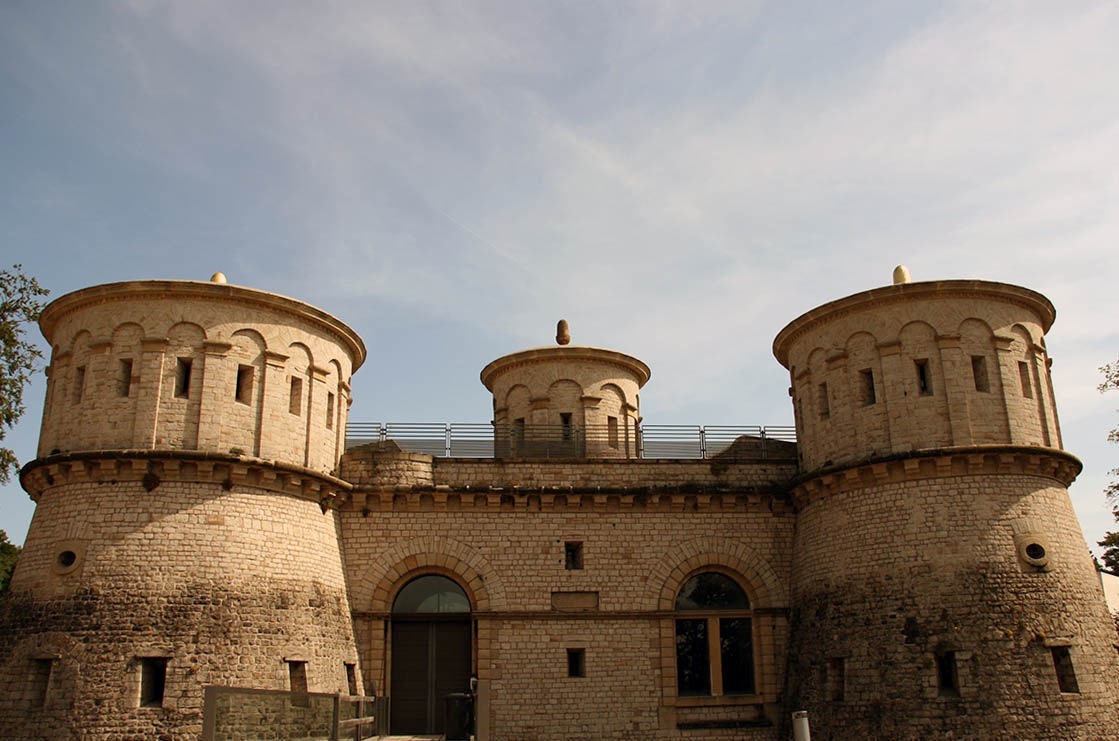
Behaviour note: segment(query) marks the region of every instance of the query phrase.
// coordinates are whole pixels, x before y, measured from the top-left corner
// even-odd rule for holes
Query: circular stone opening
[[[71,550],[65,550],[58,554],[57,561],[58,565],[63,568],[68,568],[74,565],[77,559],[77,556],[75,552]]]
[[[1044,558],[1046,554],[1045,548],[1041,545],[1037,543],[1032,543],[1026,546],[1025,551],[1026,555],[1031,559],[1035,560],[1039,560]]]

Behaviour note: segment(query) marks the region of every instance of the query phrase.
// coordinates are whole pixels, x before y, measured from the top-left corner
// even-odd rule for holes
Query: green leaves
[[[10,270],[0,270],[0,443],[23,414],[24,410],[22,395],[41,355],[37,347],[24,338],[24,325],[37,321],[43,305],[42,297],[49,292],[40,286],[35,278],[24,275],[20,264],[16,264]],[[6,483],[19,465],[11,449],[0,446],[0,482]]]

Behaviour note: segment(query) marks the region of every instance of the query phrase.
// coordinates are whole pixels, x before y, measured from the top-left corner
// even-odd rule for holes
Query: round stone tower
[[[20,482],[38,504],[3,614],[0,686],[19,688],[0,697],[0,736],[7,738],[84,737],[197,738],[202,728],[203,686],[216,685],[300,691],[352,692],[360,681],[333,506],[346,496],[350,486],[332,475],[344,443],[351,374],[366,357],[361,339],[339,320],[300,301],[226,283],[220,273],[210,281],[137,281],[96,286],[64,296],[46,306],[39,324],[52,350],[38,459],[24,466]]]
[[[1044,339],[1056,313],[1045,296],[1017,286],[981,281],[907,282],[907,271],[896,271],[896,283],[828,303],[792,321],[775,338],[774,355],[790,372],[802,470],[792,489],[798,511],[793,563],[793,605],[788,694],[791,709],[809,711],[813,734],[826,738],[1104,738],[1117,727],[1115,632],[1066,490],[1082,465],[1062,449]]]
[[[651,376],[648,366],[634,357],[612,350],[570,344],[566,321],[561,320],[557,329],[557,346],[524,350],[494,360],[481,371],[481,381],[494,396],[495,454],[499,457],[567,457],[622,458],[636,457],[638,449],[639,391]]]

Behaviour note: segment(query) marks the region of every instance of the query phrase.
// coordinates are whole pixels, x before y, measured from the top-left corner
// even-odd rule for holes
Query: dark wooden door
[[[450,693],[464,692],[468,689],[471,672],[471,624],[467,619],[439,620],[394,620],[392,624],[392,667],[389,690],[390,702],[390,729],[392,734],[443,734],[444,697]]]

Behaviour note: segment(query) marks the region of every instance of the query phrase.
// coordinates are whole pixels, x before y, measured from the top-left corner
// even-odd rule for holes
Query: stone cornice
[[[886,286],[862,292],[829,302],[807,312],[786,325],[778,334],[773,343],[773,352],[778,361],[788,369],[788,348],[804,334],[823,323],[856,313],[888,307],[899,302],[923,299],[954,300],[973,298],[992,299],[1020,306],[1035,314],[1040,320],[1043,332],[1047,332],[1055,319],[1055,310],[1052,304],[1044,295],[1026,288],[1004,283],[975,280],[947,280],[910,283]]]
[[[324,511],[345,501],[353,487],[350,483],[329,475],[301,467],[245,456],[177,450],[112,450],[72,452],[40,458],[25,464],[20,473],[20,483],[35,502],[44,490],[56,486],[87,482],[104,483],[139,482],[156,497],[161,482],[193,482],[218,484],[228,490],[235,486],[260,489],[287,494],[318,502]]]
[[[205,281],[170,280],[139,280],[98,285],[66,294],[48,304],[41,313],[39,325],[44,336],[51,342],[58,321],[72,313],[95,305],[128,300],[179,300],[195,298],[202,301],[223,302],[248,305],[293,316],[316,325],[325,330],[349,350],[353,363],[352,372],[362,365],[366,356],[366,349],[359,335],[347,325],[329,313],[301,301],[266,291],[228,284]]]
[[[354,488],[343,511],[352,510],[366,516],[378,512],[473,511],[508,512],[613,512],[638,510],[651,513],[700,512],[755,512],[775,516],[792,515],[793,510],[784,489],[777,487],[726,487],[712,486],[611,489],[504,488],[498,487],[477,488],[438,486],[387,488],[358,486]]]
[[[543,363],[582,361],[612,365],[621,369],[634,376],[639,389],[649,380],[651,372],[648,366],[637,358],[612,350],[586,346],[570,345],[530,349],[503,356],[489,363],[480,373],[481,382],[492,392],[496,377],[512,369]]]
[[[873,486],[949,477],[983,475],[1028,475],[1048,478],[1067,488],[1080,472],[1083,466],[1078,459],[1065,451],[1050,448],[994,445],[983,445],[910,452],[877,458],[850,465],[833,467],[797,477],[790,485],[791,496],[798,509],[815,500]]]

